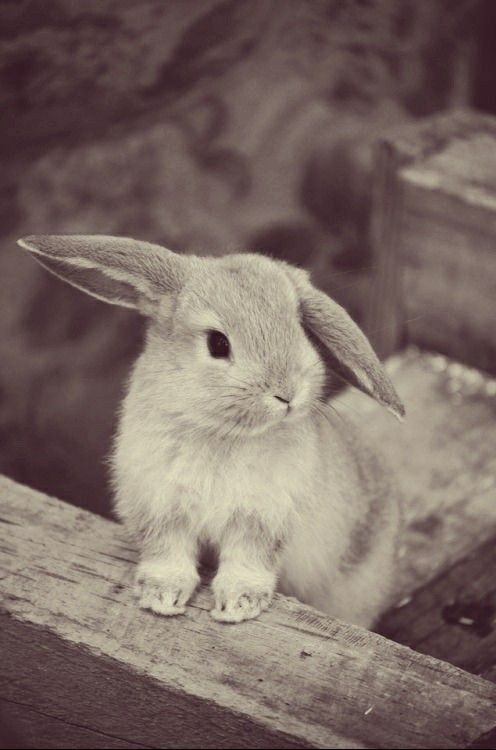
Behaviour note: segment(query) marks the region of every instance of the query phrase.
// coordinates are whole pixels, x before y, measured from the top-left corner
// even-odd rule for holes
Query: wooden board
[[[413,349],[390,360],[388,366],[398,391],[406,406],[406,417],[403,424],[398,423],[386,411],[358,392],[347,390],[333,402],[337,411],[357,419],[369,440],[383,452],[397,476],[405,511],[406,526],[396,587],[398,601],[403,599],[496,535],[496,380],[484,376],[476,371],[436,355],[422,354]]]
[[[108,734],[99,733],[73,723],[62,721],[34,710],[24,705],[5,700],[0,695],[0,748],[54,748],[76,748],[96,750],[117,750],[129,748],[137,749],[142,748],[142,744],[131,743]],[[9,737],[7,742],[4,736],[5,727],[2,723],[3,710],[9,717],[9,727],[23,727],[22,745],[20,736]]]
[[[494,303],[496,286],[496,118],[473,112],[462,111],[434,117],[393,131],[379,150],[372,231],[377,281],[372,307],[372,335],[381,354],[385,356],[394,350],[406,333],[410,341],[422,347],[438,351],[485,370],[496,372],[496,336],[494,324]]]
[[[18,719],[20,705],[35,748],[48,745],[36,742],[36,713],[65,725],[63,732],[53,738],[51,747],[71,746],[70,725],[78,726],[78,745],[82,729],[136,746],[155,747],[369,747],[442,748],[463,747],[494,730],[496,722],[496,685],[365,631],[330,618],[281,596],[273,607],[258,620],[233,627],[216,623],[209,617],[210,593],[203,589],[182,618],[166,619],[138,610],[129,589],[135,555],[115,524],[2,479],[0,483],[2,624],[0,628],[1,691],[5,706],[13,702]]]
[[[496,538],[493,538],[427,585],[419,590],[406,605],[393,610],[384,617],[377,630],[382,634],[418,651],[452,663],[472,673],[481,675],[496,682]]]

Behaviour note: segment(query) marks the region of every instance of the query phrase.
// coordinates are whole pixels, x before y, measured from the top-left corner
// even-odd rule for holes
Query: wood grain
[[[184,618],[167,620],[138,610],[129,588],[135,555],[115,524],[2,479],[0,484],[3,621],[0,630],[3,698],[49,718],[130,744],[152,747],[435,747],[440,748],[463,747],[492,730],[496,722],[496,687],[481,679],[362,630],[324,616],[292,600],[279,597],[272,609],[257,620],[234,627],[218,625],[209,617],[210,592],[201,590]],[[51,747],[62,747],[55,738]]]
[[[61,721],[24,705],[5,700],[0,696],[0,717],[8,715],[10,726],[22,726],[23,733],[22,740],[22,747],[31,748],[50,748],[54,747],[67,748],[76,748],[96,750],[118,750],[128,748],[138,749],[146,746],[140,744],[132,743],[110,735],[100,733],[67,721]],[[20,738],[16,736],[17,743],[12,745],[15,748],[21,747]],[[0,748],[13,747],[9,744],[0,744]],[[1,733],[3,727],[0,723],[0,742],[4,739]]]

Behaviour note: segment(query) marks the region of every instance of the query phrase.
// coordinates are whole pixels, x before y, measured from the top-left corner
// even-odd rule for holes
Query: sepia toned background
[[[312,269],[315,282],[344,304],[358,322],[363,323],[375,265],[367,239],[374,143],[392,127],[425,115],[465,105],[496,112],[490,77],[495,3],[460,0],[310,0],[52,0],[48,2],[4,0],[0,5],[0,151],[0,271],[1,287],[0,346],[0,471],[26,484],[104,514],[109,514],[105,459],[110,449],[116,411],[129,368],[142,343],[144,322],[135,314],[99,303],[45,273],[14,245],[19,236],[36,233],[104,233],[134,236],[189,253],[217,254],[244,249],[263,251]]]

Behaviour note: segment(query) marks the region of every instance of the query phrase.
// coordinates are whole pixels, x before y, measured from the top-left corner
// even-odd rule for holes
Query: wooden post
[[[370,334],[382,356],[390,354],[406,337],[411,342],[489,371],[496,372],[496,329],[495,325],[496,267],[496,118],[471,112],[463,111],[428,118],[392,132],[379,147],[371,237],[377,271],[377,282],[371,306]]]
[[[326,748],[465,747],[493,730],[496,723],[496,686],[437,660],[419,654],[382,637],[325,616],[290,599],[279,597],[271,609],[257,620],[234,626],[218,624],[209,617],[210,591],[201,590],[183,617],[167,619],[139,610],[130,590],[135,556],[118,525],[6,480],[0,479],[0,552],[2,605],[0,703],[5,717],[15,721],[29,747],[73,748],[77,747]]]
[[[366,317],[366,332],[380,358],[384,359],[395,351],[402,342],[403,332],[403,311],[401,277],[401,264],[398,254],[399,217],[401,212],[402,200],[401,183],[398,178],[399,162],[397,151],[391,143],[383,141],[377,145],[375,163],[375,177],[373,185],[372,210],[370,229],[370,241],[373,254],[373,282],[368,313]]]

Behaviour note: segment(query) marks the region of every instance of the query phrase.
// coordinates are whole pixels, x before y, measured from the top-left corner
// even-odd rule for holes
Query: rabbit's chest
[[[312,459],[301,452],[282,449],[263,450],[258,446],[229,457],[203,456],[199,453],[180,452],[167,468],[171,491],[182,496],[181,504],[187,511],[191,521],[197,528],[200,535],[215,539],[219,532],[235,514],[243,513],[258,517],[272,528],[287,524],[288,518],[295,510],[299,496],[307,490],[312,468]]]

